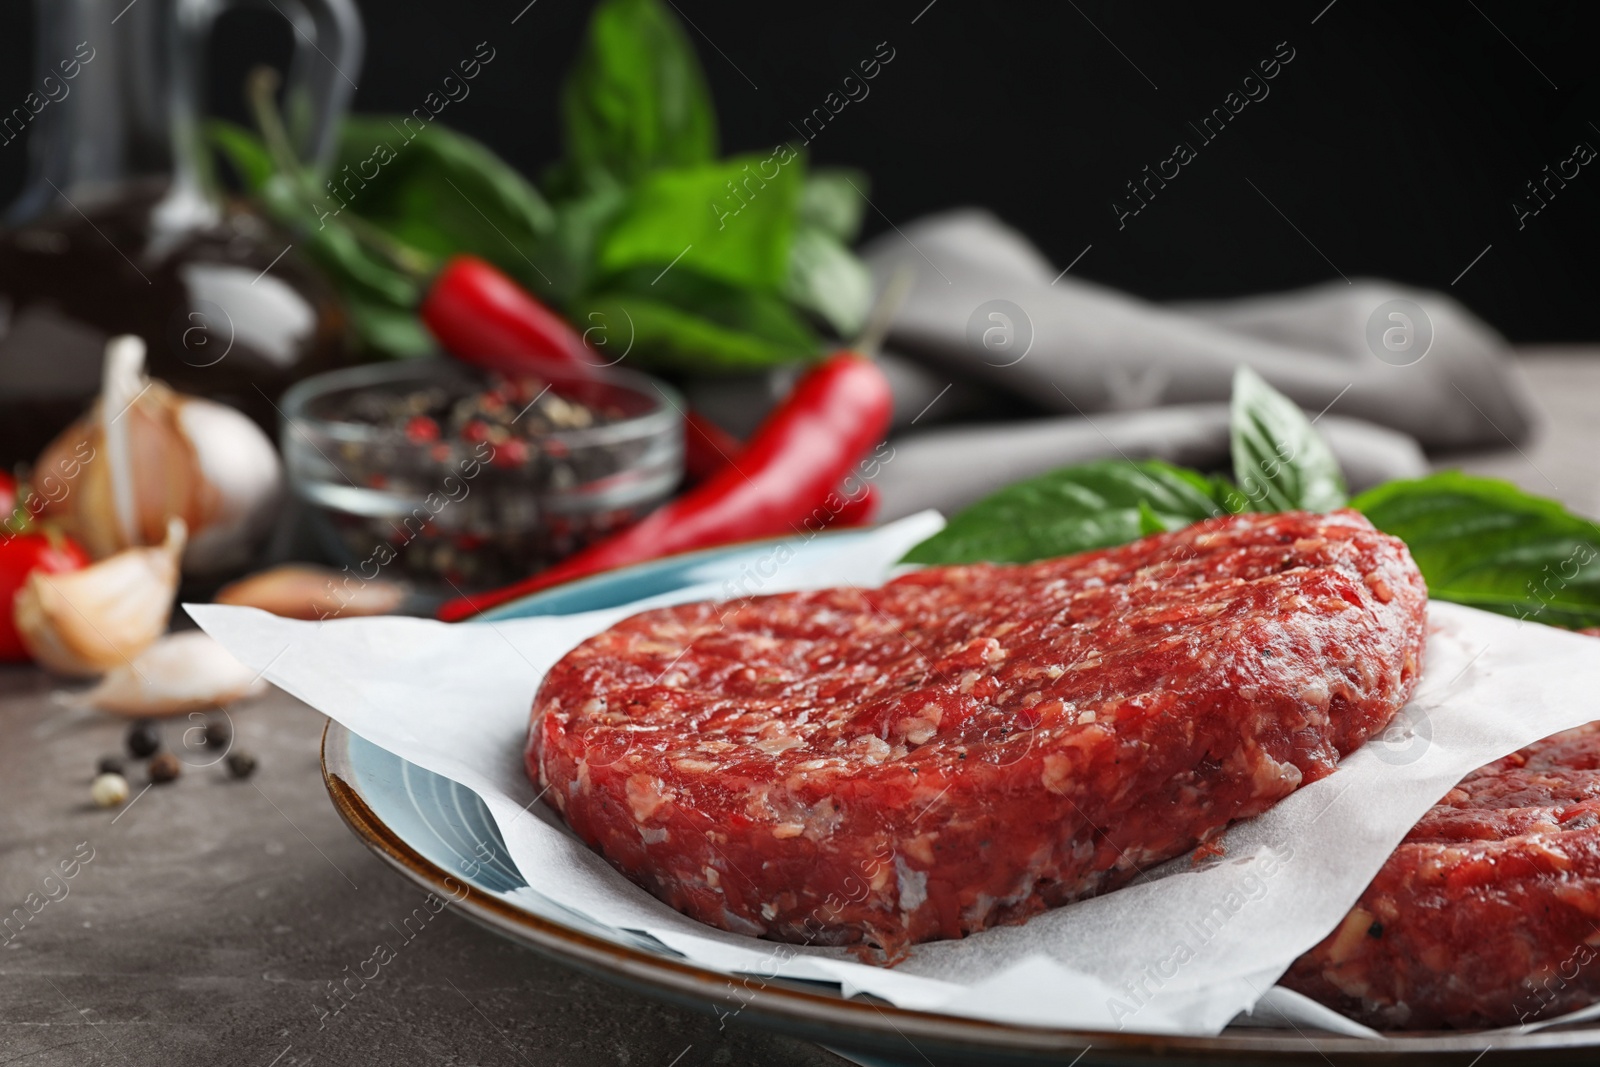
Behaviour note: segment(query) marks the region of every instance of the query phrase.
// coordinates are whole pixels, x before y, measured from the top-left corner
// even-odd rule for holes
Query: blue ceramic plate
[[[863,999],[845,999],[833,987],[789,981],[731,981],[723,974],[694,966],[653,940],[612,932],[532,893],[513,865],[487,809],[473,792],[382,750],[330,721],[323,739],[323,777],[336,808],[360,839],[405,876],[433,892],[459,898],[461,912],[504,936],[585,971],[676,1003],[733,1017],[740,1023],[776,1028],[849,1051],[863,1062],[886,1064],[1002,1064],[1191,1063],[1224,1064],[1387,1062],[1464,1064],[1487,1049],[1518,1052],[1517,1063],[1533,1052],[1541,1063],[1596,1063],[1600,1026],[1488,1038],[1453,1034],[1428,1034],[1381,1041],[1234,1028],[1212,1039],[1022,1027],[901,1009]],[[734,580],[767,557],[774,542],[758,542],[672,557],[557,587],[497,608],[484,617],[495,620],[577,612],[613,606],[702,582]],[[845,545],[862,535],[845,531],[825,535],[794,549],[801,561]]]

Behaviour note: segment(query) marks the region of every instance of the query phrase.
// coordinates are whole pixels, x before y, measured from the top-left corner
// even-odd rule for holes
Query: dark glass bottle
[[[32,460],[47,441],[88,406],[98,389],[105,341],[118,333],[137,333],[148,343],[148,372],[180,390],[238,406],[275,434],[277,399],[287,386],[305,376],[350,362],[355,352],[346,316],[333,290],[274,226],[241,205],[225,202],[215,189],[200,133],[200,64],[210,25],[230,0],[36,0],[35,90],[10,114],[0,114],[0,141],[29,136],[30,176],[0,231],[0,465]],[[340,70],[356,73],[362,34],[350,0],[284,0],[283,9],[296,23],[297,52],[285,97],[300,148],[310,161],[326,160],[351,88]]]

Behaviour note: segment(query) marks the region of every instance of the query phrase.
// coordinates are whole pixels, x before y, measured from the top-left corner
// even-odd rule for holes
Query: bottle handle
[[[334,156],[340,122],[348,109],[364,50],[364,32],[354,0],[179,0],[179,57],[201,55],[216,17],[234,7],[270,7],[287,19],[294,34],[294,52],[285,85],[283,109],[288,130],[301,160],[320,176]]]

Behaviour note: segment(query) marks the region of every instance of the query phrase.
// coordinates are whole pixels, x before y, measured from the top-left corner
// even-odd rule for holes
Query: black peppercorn
[[[226,761],[230,774],[236,779],[246,779],[253,774],[257,766],[257,761],[253,756],[245,752],[235,751],[228,755]]]
[[[170,782],[176,779],[181,772],[181,765],[176,756],[169,752],[161,752],[152,757],[148,765],[148,772],[151,782],[159,784]]]
[[[157,752],[162,746],[161,734],[157,725],[152,720],[142,719],[131,724],[126,736],[126,746],[130,754],[136,758],[146,758]]]
[[[233,734],[231,723],[225,718],[213,717],[206,720],[204,728],[204,735],[205,743],[209,746],[219,748],[227,746],[232,740]]]
[[[97,774],[124,774],[125,764],[121,756],[109,755],[100,759],[97,770]]]

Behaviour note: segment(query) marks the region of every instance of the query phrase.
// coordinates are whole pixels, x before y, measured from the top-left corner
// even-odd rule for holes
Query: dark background
[[[1519,231],[1512,203],[1543,167],[1567,159],[1579,140],[1600,148],[1591,5],[1474,0],[1404,5],[1348,0],[1245,4],[977,3],[972,0],[826,0],[761,4],[675,0],[709,74],[727,150],[770,149],[885,40],[895,53],[862,100],[847,106],[811,144],[815,161],[863,166],[873,177],[872,234],[953,204],[983,204],[1026,232],[1062,267],[1085,251],[1074,273],[1154,299],[1223,296],[1295,287],[1331,278],[1376,275],[1447,290],[1520,342],[1596,340],[1594,238],[1600,218],[1600,161],[1585,168]],[[465,101],[450,105],[443,121],[478,136],[532,176],[557,155],[556,93],[591,4],[574,0],[361,0],[369,41],[356,104],[360,110],[410,110],[482,41],[498,52]],[[219,30],[209,84],[214,109],[243,119],[238,86],[251,61],[288,55],[291,31],[266,5],[228,16]],[[1285,41],[1296,56],[1215,141],[1204,146],[1187,126],[1215,107]],[[4,0],[0,28],[0,99],[22,98],[31,82],[28,3]],[[1179,139],[1197,146],[1200,156],[1120,230],[1112,204],[1144,167],[1168,157]],[[10,196],[22,178],[22,149],[0,147],[0,194]]]

